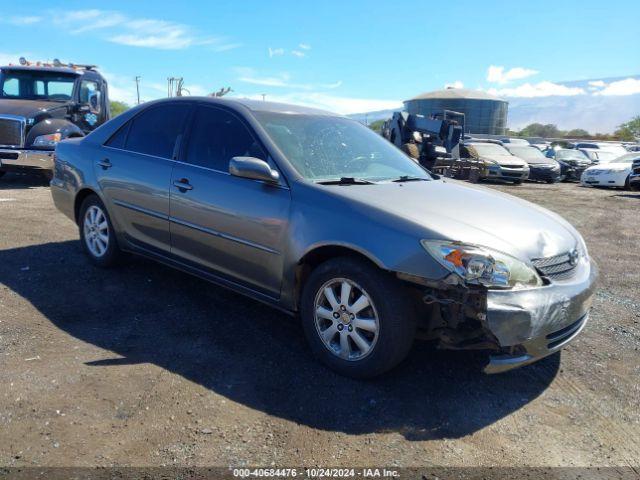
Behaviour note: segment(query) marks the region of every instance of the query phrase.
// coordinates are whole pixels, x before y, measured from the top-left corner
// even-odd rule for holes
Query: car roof
[[[281,113],[307,115],[318,115],[325,116],[342,117],[342,115],[324,110],[298,105],[242,98],[225,98],[213,97],[191,96],[186,96],[182,97],[177,97],[154,100],[146,104],[153,104],[168,102],[196,100],[202,102],[221,105],[225,105],[232,108],[238,109],[238,107],[249,110],[253,112],[260,112]]]
[[[9,65],[0,67],[0,70],[25,71],[38,71],[58,73],[79,75],[83,75],[87,72],[99,73],[94,70],[76,69],[65,67],[32,66]]]

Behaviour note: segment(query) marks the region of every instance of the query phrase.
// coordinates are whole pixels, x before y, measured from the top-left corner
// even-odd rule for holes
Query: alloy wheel
[[[109,228],[106,216],[102,209],[96,205],[91,205],[85,212],[83,224],[83,228],[85,243],[88,249],[93,256],[100,258],[106,253],[109,246]]]
[[[361,360],[372,352],[378,338],[380,325],[376,309],[368,293],[356,283],[346,278],[336,278],[328,281],[319,289],[315,297],[314,310],[316,331],[326,348],[335,355],[344,360],[353,361]]]

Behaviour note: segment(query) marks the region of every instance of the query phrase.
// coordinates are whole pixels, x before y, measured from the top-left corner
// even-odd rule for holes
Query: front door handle
[[[190,185],[189,180],[185,178],[173,182],[173,186],[175,187],[182,192],[183,192],[194,189],[192,185]]]
[[[105,159],[99,162],[98,163],[99,166],[102,167],[103,170],[107,170],[107,169],[112,167],[113,166],[109,159],[107,158],[105,158]]]

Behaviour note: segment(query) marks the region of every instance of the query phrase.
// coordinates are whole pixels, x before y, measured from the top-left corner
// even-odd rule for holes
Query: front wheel
[[[409,296],[398,280],[365,261],[347,257],[340,257],[326,262],[315,269],[306,283],[302,293],[301,314],[305,335],[315,356],[326,365],[342,375],[357,378],[371,378],[394,367],[406,357],[412,345],[416,330],[415,312]]]
[[[89,258],[95,265],[106,268],[115,265],[119,260],[122,254],[118,246],[113,227],[107,211],[104,205],[96,195],[91,195],[83,201],[80,209],[79,224],[79,229],[82,247]]]

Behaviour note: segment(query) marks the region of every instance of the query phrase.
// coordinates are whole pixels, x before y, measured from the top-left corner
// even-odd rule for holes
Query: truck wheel
[[[415,312],[400,282],[368,262],[348,257],[339,257],[323,263],[314,270],[304,286],[301,301],[301,316],[304,332],[313,353],[323,363],[340,374],[355,378],[371,378],[394,367],[404,359],[410,350],[415,335],[416,325]]]
[[[107,211],[100,199],[95,195],[90,195],[83,202],[81,206],[78,223],[82,248],[88,256],[92,263],[100,267],[107,268],[117,264],[123,255],[118,246],[114,230]]]
[[[409,156],[413,158],[414,159],[418,160],[420,155],[419,150],[417,145],[413,143],[406,143],[402,145],[401,150]]]

